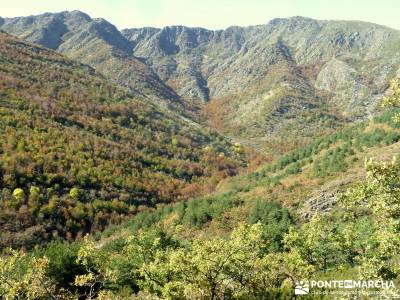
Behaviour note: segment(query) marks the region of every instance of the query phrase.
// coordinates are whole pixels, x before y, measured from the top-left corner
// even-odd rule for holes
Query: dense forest
[[[56,53],[34,45],[24,43],[2,32],[0,38],[0,130],[2,138],[0,142],[0,180],[1,184],[0,243],[1,247],[9,246],[28,247],[59,236],[71,240],[86,233],[104,229],[105,225],[119,223],[124,217],[160,203],[167,203],[185,199],[212,191],[220,179],[237,174],[247,163],[245,150],[210,130],[189,122],[151,103],[136,99],[130,92],[108,82],[91,68],[67,59]]]

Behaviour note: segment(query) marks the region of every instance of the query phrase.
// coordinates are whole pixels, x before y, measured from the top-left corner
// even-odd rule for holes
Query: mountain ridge
[[[396,49],[400,46],[400,31],[384,26],[366,22],[318,20],[304,17],[276,18],[266,24],[244,27],[232,26],[222,30],[209,30],[201,27],[169,26],[162,28],[147,27],[118,30],[115,26],[103,19],[94,19],[78,11],[18,18],[4,19],[3,30],[31,41],[46,45],[50,42],[58,46],[58,51],[92,66],[117,83],[128,87],[144,96],[159,100],[161,105],[165,105],[197,121],[212,127],[232,137],[263,148],[268,147],[268,142],[286,134],[291,139],[308,141],[320,133],[329,133],[347,123],[367,118],[379,111],[378,100],[385,92],[388,80],[400,73],[400,56]],[[50,30],[54,24],[48,19],[60,21],[68,30],[66,34],[60,26],[58,36],[56,30]]]
[[[21,18],[5,18],[2,26],[4,30],[28,41],[33,42],[67,55],[72,58],[81,61],[94,67],[106,75],[115,82],[121,84],[146,97],[168,99],[172,101],[178,101],[177,97],[172,90],[165,86],[153,72],[146,67],[140,59],[130,55],[131,49],[130,43],[123,37],[114,25],[101,18],[91,18],[85,13],[78,11],[55,13],[57,14],[47,13],[37,16],[32,16]],[[121,80],[121,76],[130,77],[126,80]]]
[[[284,21],[284,22],[292,20],[305,20],[319,22],[323,23],[330,22],[335,22],[352,23],[352,22],[360,24],[371,25],[380,27],[385,28],[396,31],[400,31],[400,30],[389,26],[376,23],[368,21],[353,19],[349,20],[343,19],[319,19],[311,17],[308,17],[300,15],[295,15],[288,17],[279,17],[273,18],[263,23],[248,25],[230,25],[225,28],[219,29],[212,29],[202,26],[190,26],[179,24],[172,24],[161,27],[154,26],[132,27],[121,27],[120,31],[142,29],[149,29],[147,28],[161,30],[167,27],[184,27],[192,29],[202,29],[208,31],[214,31],[214,32],[227,30],[231,28],[251,28],[260,27],[271,24],[275,24]],[[20,16],[18,17],[11,17],[14,18],[19,18],[25,16]]]

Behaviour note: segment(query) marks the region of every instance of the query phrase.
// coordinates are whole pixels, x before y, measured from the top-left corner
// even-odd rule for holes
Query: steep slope
[[[183,199],[212,190],[221,178],[236,174],[245,163],[243,151],[215,133],[166,110],[160,108],[148,100],[139,100],[129,91],[111,83],[89,66],[78,63],[52,51],[17,39],[0,31],[0,150],[0,185],[1,189],[0,246],[12,245],[27,246],[55,236],[60,236],[72,239],[86,232],[104,229],[107,224],[119,222],[124,216],[133,214],[147,206]]]
[[[208,102],[205,109],[206,115],[214,126],[231,134],[242,137],[269,140],[272,133],[290,135],[291,131],[296,130],[295,135],[307,135],[314,136],[316,127],[321,131],[341,123],[340,119],[350,121],[360,118],[364,118],[376,112],[377,101],[385,89],[387,80],[396,75],[400,65],[400,57],[396,50],[400,43],[400,35],[398,31],[386,27],[362,22],[320,21],[299,17],[285,19],[276,19],[265,25],[249,27],[232,27],[222,31],[211,31],[199,28],[188,28],[180,26],[157,29],[129,29],[121,31],[132,43],[135,55],[144,58],[162,78],[168,82],[183,97],[195,98]]]
[[[166,86],[155,73],[150,70],[141,60],[131,55],[132,49],[130,44],[113,25],[103,19],[91,19],[87,14],[76,11],[53,14],[47,13],[42,15],[18,18],[5,18],[2,29],[28,41],[40,44],[48,48],[58,51],[95,68],[117,83],[127,86],[133,91],[145,97],[167,99],[177,106],[178,97],[173,90]]]

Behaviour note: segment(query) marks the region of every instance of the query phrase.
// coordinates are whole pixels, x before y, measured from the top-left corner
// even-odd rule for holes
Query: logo
[[[309,282],[307,281],[299,281],[301,282],[296,282],[295,287],[295,295],[304,295],[309,294]]]
[[[331,289],[347,290],[347,293],[351,293],[361,289],[365,290],[372,289],[381,289],[386,290],[395,288],[394,281],[374,280],[303,280],[295,283],[295,295],[310,295],[310,287],[313,291],[311,294],[330,293],[336,293]],[[321,291],[315,290],[313,289],[324,289]]]

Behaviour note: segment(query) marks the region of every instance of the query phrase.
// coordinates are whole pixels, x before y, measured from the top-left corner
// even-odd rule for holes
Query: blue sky
[[[0,0],[0,17],[22,16],[47,12],[57,12],[65,10],[81,10],[93,17],[103,17],[121,29],[125,28],[149,26],[160,27],[171,25],[199,26],[211,29],[222,29],[232,25],[244,26],[249,25],[263,24],[276,17],[288,17],[297,15],[321,19],[362,20],[376,23],[400,29],[400,0],[268,0],[11,0]]]

